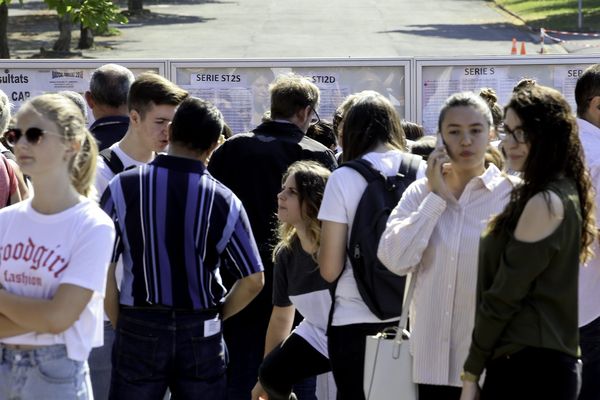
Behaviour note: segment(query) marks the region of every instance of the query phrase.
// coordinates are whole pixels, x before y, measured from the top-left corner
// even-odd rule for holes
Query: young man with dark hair
[[[85,94],[85,98],[88,105],[91,110],[95,120],[90,127],[90,131],[94,136],[98,143],[99,151],[109,147],[116,142],[122,139],[126,132],[129,124],[129,120],[127,104],[127,98],[129,90],[135,78],[132,72],[128,69],[120,65],[114,64],[105,64],[92,72],[89,89]]]
[[[188,95],[185,91],[163,77],[153,73],[143,73],[132,83],[127,106],[130,120],[126,134],[122,139],[100,152],[98,158],[96,180],[95,186],[99,197],[104,192],[110,180],[118,173],[129,168],[145,164],[153,160],[157,153],[164,150],[168,142],[167,128],[172,119],[177,107]],[[111,354],[115,332],[107,319],[104,331],[104,343],[102,347],[93,349],[89,358],[90,373],[95,400],[108,400],[108,392],[111,376]],[[122,276],[122,267],[120,259],[117,271],[118,276]]]
[[[122,170],[147,163],[154,159],[157,153],[162,152],[168,146],[167,128],[172,119],[178,105],[188,96],[187,92],[165,78],[155,73],[147,72],[138,76],[131,86],[128,96],[129,127],[123,139],[101,152],[98,161],[96,184],[97,191],[101,196],[111,178]]]
[[[279,76],[270,86],[271,100],[270,117],[251,132],[234,135],[215,151],[210,160],[209,170],[212,175],[232,190],[242,201],[247,211],[265,269],[265,288],[246,309],[225,323],[225,335],[230,357],[228,373],[228,400],[248,399],[257,379],[259,366],[263,357],[266,332],[272,308],[272,250],[275,242],[277,200],[276,195],[280,191],[282,175],[293,162],[301,160],[315,160],[332,169],[336,167],[336,161],[333,152],[321,144],[305,136],[308,126],[318,121],[317,107],[319,102],[319,89],[307,78],[292,74]]]
[[[176,399],[226,399],[226,360],[221,323],[244,308],[259,293],[263,285],[262,265],[244,208],[236,196],[207,172],[204,164],[216,146],[224,125],[222,114],[210,103],[191,97],[180,105],[169,129],[170,143],[167,155],[161,155],[145,166],[123,172],[111,181],[101,201],[102,208],[113,218],[118,231],[113,261],[109,269],[105,306],[110,319],[117,328],[113,357],[114,361],[110,393],[110,399],[160,399],[168,387]],[[119,295],[114,273],[115,262],[122,253],[124,262],[124,274]],[[221,281],[221,274],[226,270],[237,280],[227,295]]]
[[[581,266],[579,280],[579,310],[580,344],[583,364],[582,377],[582,385],[579,400],[600,399],[600,353],[599,349],[600,341],[600,248],[596,243],[594,249],[595,257],[585,266]],[[596,193],[596,208],[598,212],[600,205],[600,64],[596,64],[585,70],[576,83],[575,92],[575,98],[577,105],[577,120],[579,127],[579,133],[585,156],[586,161]]]

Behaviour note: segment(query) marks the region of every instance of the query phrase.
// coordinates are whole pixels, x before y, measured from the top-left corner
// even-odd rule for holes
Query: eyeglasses
[[[34,145],[40,142],[42,137],[46,134],[53,134],[36,127],[32,127],[27,129],[24,133],[21,129],[15,128],[7,130],[4,134],[6,141],[9,146],[14,147],[23,135],[30,144]],[[58,134],[54,134],[54,135],[58,136]]]
[[[525,131],[521,128],[515,128],[515,130],[510,129],[503,124],[498,130],[498,135],[501,140],[504,141],[510,136],[516,143],[521,144],[525,144],[527,141],[527,135]]]
[[[313,115],[310,122],[311,125],[315,125],[319,123],[320,122],[320,118],[315,108],[311,105],[311,108]]]

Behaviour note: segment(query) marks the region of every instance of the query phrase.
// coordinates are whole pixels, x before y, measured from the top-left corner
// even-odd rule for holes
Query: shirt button
[[[17,361],[17,362],[21,360],[22,358],[23,357],[19,354],[16,354],[15,357],[15,361]]]

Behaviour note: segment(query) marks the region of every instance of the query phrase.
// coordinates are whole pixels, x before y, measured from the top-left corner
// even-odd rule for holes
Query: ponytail
[[[71,182],[77,192],[86,197],[94,197],[96,193],[94,185],[98,152],[97,144],[95,139],[89,131],[90,130],[85,129],[85,135],[82,141],[80,150],[79,151],[74,158],[71,169]]]

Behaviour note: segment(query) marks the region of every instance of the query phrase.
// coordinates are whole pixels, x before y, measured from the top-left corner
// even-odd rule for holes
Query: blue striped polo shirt
[[[263,270],[263,268],[246,213],[239,199],[226,187],[211,176],[200,161],[161,154],[152,163],[120,173],[112,179],[101,200],[101,206],[113,219],[117,233],[112,262],[122,256],[124,270],[120,290],[120,304],[132,306],[160,305],[180,309],[199,310],[216,307],[227,293],[221,279],[220,268],[225,267],[238,279]]]

